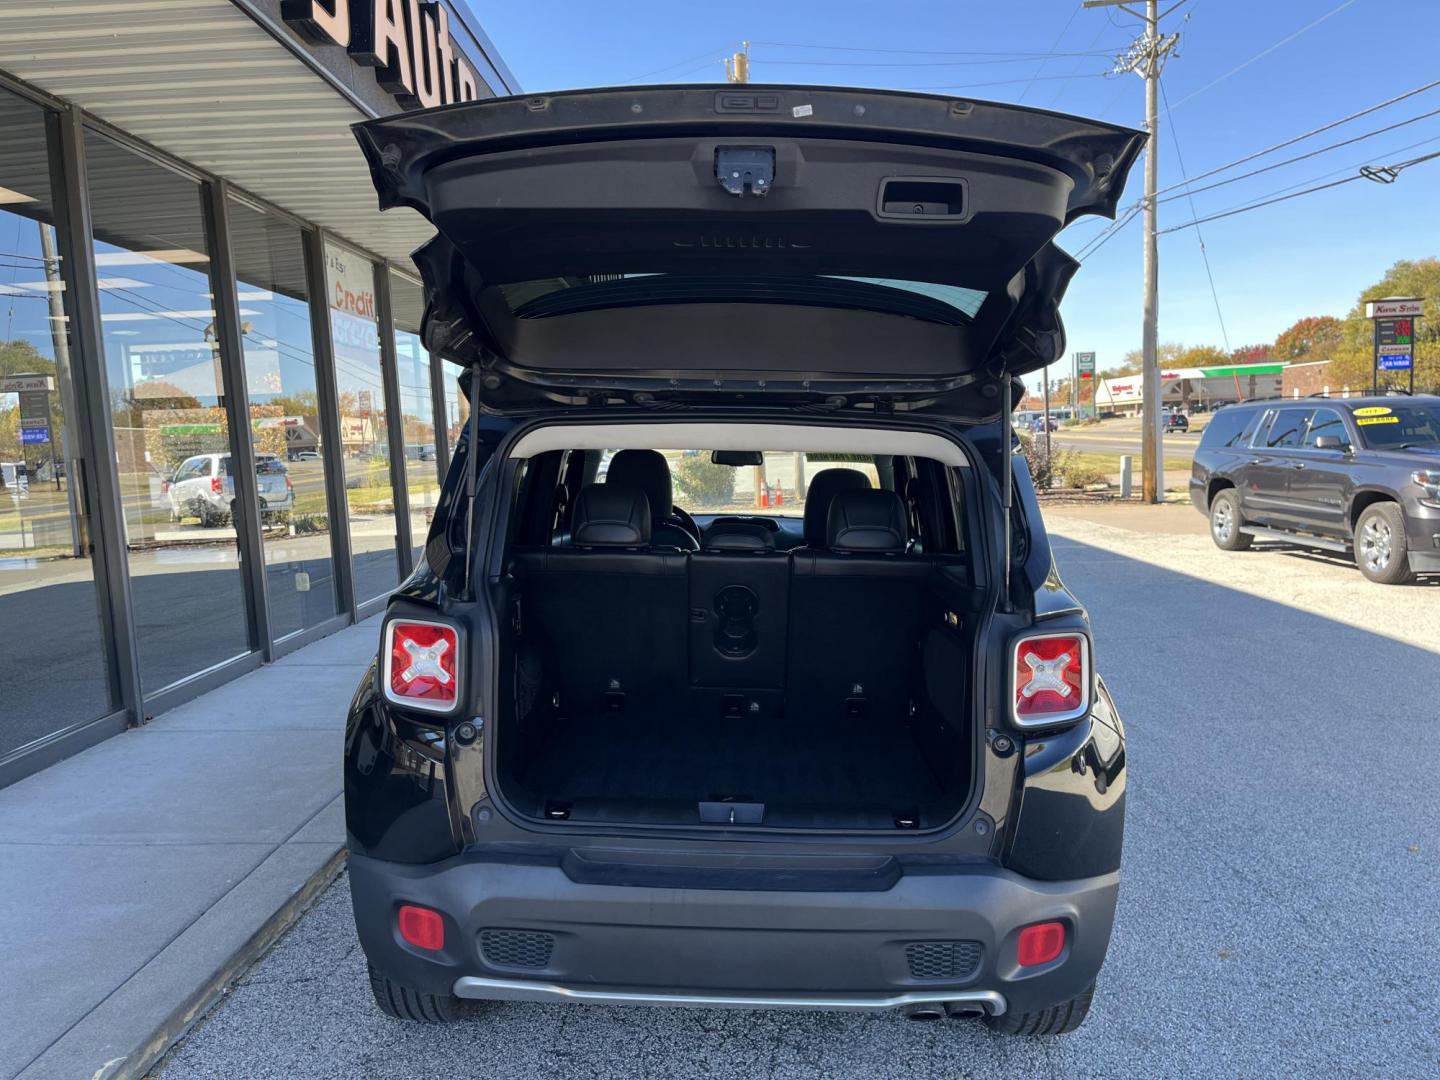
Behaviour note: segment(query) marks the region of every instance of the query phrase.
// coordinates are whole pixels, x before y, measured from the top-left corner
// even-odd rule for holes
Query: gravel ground
[[[1090,1019],[1076,1035],[1045,1040],[1002,1039],[972,1022],[915,1023],[896,1017],[503,1005],[466,1024],[436,1030],[388,1022],[370,1004],[343,877],[164,1064],[163,1079],[248,1077],[704,1077],[1225,1076],[1435,1077],[1440,1074],[1440,1012],[1435,1004],[1440,955],[1440,805],[1434,776],[1440,753],[1440,589],[1374,587],[1340,563],[1269,553],[1221,555],[1202,537],[1153,537],[1083,520],[1056,521],[1056,558],[1068,583],[1092,606],[1099,663],[1129,725],[1131,782],[1123,887],[1115,938]]]

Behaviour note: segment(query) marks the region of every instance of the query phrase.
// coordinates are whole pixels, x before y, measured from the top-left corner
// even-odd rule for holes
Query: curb
[[[228,992],[234,982],[261,958],[299,919],[337,877],[345,865],[347,852],[342,846],[289,897],[287,901],[246,941],[180,1006],[173,1010],[131,1057],[113,1071],[97,1073],[91,1080],[141,1080]]]

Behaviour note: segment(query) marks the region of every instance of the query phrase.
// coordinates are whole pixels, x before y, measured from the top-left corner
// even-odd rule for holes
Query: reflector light
[[[1048,634],[1023,638],[1015,645],[1013,715],[1018,724],[1052,723],[1077,718],[1088,710],[1090,678],[1087,637],[1079,634]]]
[[[397,925],[402,939],[415,947],[429,951],[438,951],[444,948],[445,929],[442,916],[433,910],[415,905],[408,904],[400,906],[397,917]]]
[[[1066,932],[1063,922],[1051,921],[1030,925],[1021,930],[1017,944],[1017,961],[1021,967],[1031,967],[1049,963],[1057,958],[1064,949]]]
[[[385,662],[384,687],[388,699],[404,706],[440,712],[451,712],[459,698],[459,653],[458,630],[447,624],[399,620],[387,624],[384,651]]]

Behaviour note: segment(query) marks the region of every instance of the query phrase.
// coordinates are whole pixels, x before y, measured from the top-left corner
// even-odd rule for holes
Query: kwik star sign
[[[282,0],[281,14],[285,21],[315,43],[343,46],[355,61],[375,68],[377,81],[404,105],[424,108],[477,99],[479,82],[475,71],[462,55],[449,31],[450,16],[444,4],[422,0]]]

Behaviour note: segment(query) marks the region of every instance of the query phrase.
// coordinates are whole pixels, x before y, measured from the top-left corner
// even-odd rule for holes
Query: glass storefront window
[[[389,413],[382,373],[378,318],[374,293],[374,268],[371,262],[347,248],[328,241],[324,244],[329,314],[334,355],[355,596],[359,604],[393,590],[399,582],[395,497],[391,481],[387,426]]]
[[[393,272],[389,275],[400,398],[400,411],[404,437],[406,476],[414,562],[419,563],[439,495],[437,436],[431,387],[431,360],[419,336],[424,301],[421,285]]]
[[[452,457],[460,437],[469,419],[468,402],[459,386],[458,378],[466,370],[463,366],[448,360],[442,360],[443,365],[447,439]]]
[[[93,131],[85,134],[103,336],[143,691],[148,695],[249,650],[245,602],[232,509],[231,441],[224,407],[208,250],[200,185]],[[241,319],[258,314],[242,304]]]
[[[236,268],[244,357],[266,569],[271,635],[276,640],[319,623],[337,613],[327,502],[327,475],[319,415],[303,237],[300,228],[232,198],[228,214]]]
[[[119,704],[110,679],[85,522],[79,514],[83,504],[74,488],[81,451],[71,377],[70,303],[49,182],[51,152],[42,109],[0,89],[0,130],[5,132],[5,151],[0,156],[0,625],[6,632],[0,651],[0,757],[67,727],[107,714]]]

